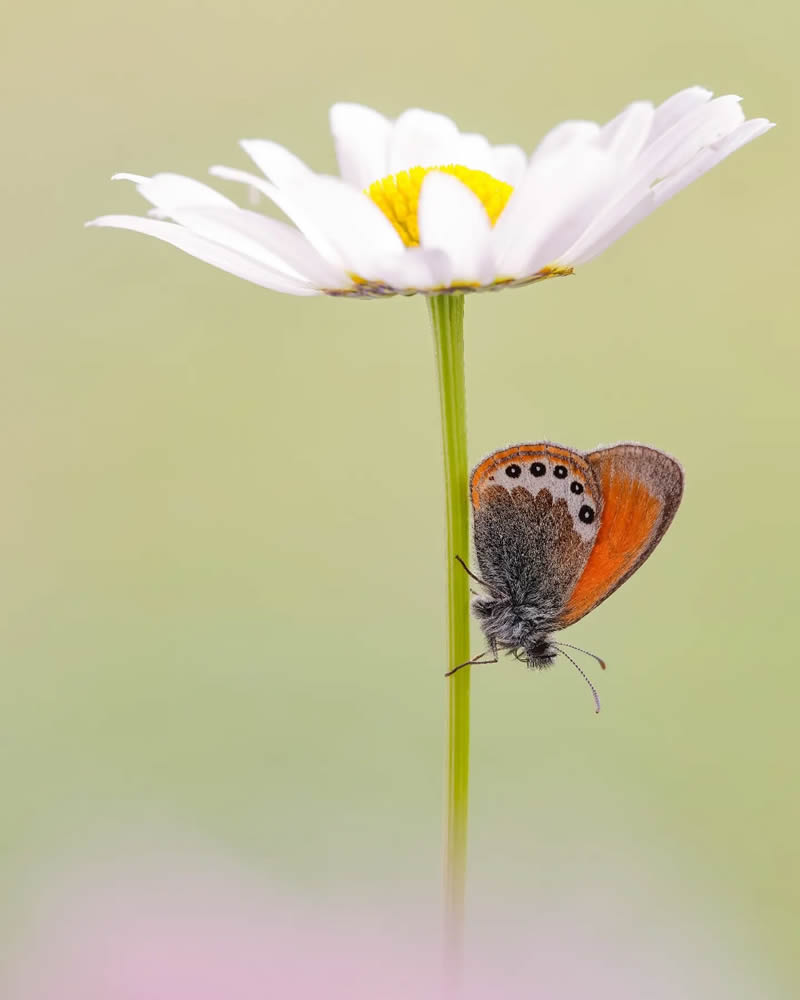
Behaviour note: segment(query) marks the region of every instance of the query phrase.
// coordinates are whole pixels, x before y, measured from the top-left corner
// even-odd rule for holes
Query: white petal
[[[525,267],[526,274],[534,274],[544,267],[558,262],[561,255],[587,227],[587,222],[592,219],[599,207],[607,197],[608,191],[614,179],[614,163],[609,157],[597,159],[594,165],[586,157],[576,164],[571,177],[566,171],[560,180],[564,186],[559,194],[560,210],[552,216],[548,230],[540,223],[541,234],[532,249]],[[571,180],[571,187],[567,186],[567,180]]]
[[[342,179],[360,189],[364,189],[374,182],[390,173],[388,163],[388,144],[393,125],[385,117],[372,109],[358,104],[337,103],[330,109],[330,124]]]
[[[549,131],[539,143],[531,157],[531,163],[535,160],[562,153],[566,148],[574,145],[586,146],[593,142],[600,133],[600,127],[596,122],[580,120],[570,120],[561,123]]]
[[[210,187],[192,178],[172,173],[160,173],[151,178],[121,173],[114,175],[113,179],[133,180],[136,184],[138,192],[161,212],[171,216],[173,209],[183,206],[210,205],[236,207],[235,203]]]
[[[737,97],[727,96],[708,103],[701,102],[646,147],[619,179],[605,206],[564,256],[565,261],[583,261],[597,243],[603,239],[606,232],[618,230],[620,225],[632,213],[639,215],[637,206],[644,201],[653,208],[655,203],[650,198],[650,188],[693,159],[704,145],[714,141],[734,130],[743,117]]]
[[[597,256],[623,235],[655,210],[656,204],[653,192],[649,191],[625,214],[615,218],[613,222],[596,231],[592,238],[582,238],[567,251],[557,256],[555,262],[564,266],[576,267],[587,262]]]
[[[521,184],[515,190],[494,228],[492,235],[497,273],[502,276],[523,277],[529,274],[528,268],[539,247],[549,246],[551,237],[563,225],[569,233],[574,218],[592,205],[608,183],[611,175],[611,158],[600,150],[590,147],[576,152],[567,147],[561,155],[533,159]]]
[[[248,210],[213,207],[201,207],[177,210],[175,220],[202,236],[231,247],[295,279],[306,281],[321,289],[340,289],[349,287],[352,283],[343,271],[335,268],[321,257],[302,234],[294,227],[275,219]]]
[[[458,136],[447,159],[439,163],[440,166],[448,165],[452,163],[462,165],[474,170],[479,170],[491,174],[494,163],[492,149],[486,137],[475,133],[463,133]]]
[[[402,254],[395,254],[383,259],[377,259],[375,263],[376,271],[380,273],[382,281],[398,290],[432,290],[450,287],[453,280],[452,266],[448,257],[442,250],[426,250],[420,247],[406,248]]]
[[[445,116],[418,109],[411,109],[400,115],[394,125],[389,143],[389,173],[393,174],[418,166],[442,166],[452,162],[451,153],[459,138],[459,131],[454,122]]]
[[[119,172],[111,176],[111,180],[128,180],[137,184],[145,182],[149,180],[147,176],[124,172]]]
[[[268,140],[256,139],[246,139],[240,141],[240,145],[260,169],[278,188],[313,175],[313,171],[301,160],[294,154],[279,144]]]
[[[375,266],[375,258],[402,252],[404,245],[399,235],[386,217],[369,197],[337,178],[319,176],[297,193],[298,201],[302,198],[303,204],[341,260],[345,271],[355,273],[369,280],[380,278]]]
[[[88,226],[121,228],[149,235],[166,242],[203,261],[239,277],[264,287],[295,295],[317,295],[317,290],[302,282],[296,281],[234,251],[205,239],[176,224],[132,216],[112,215],[98,218],[87,224]]]
[[[624,214],[616,217],[611,225],[597,229],[591,239],[582,238],[559,262],[571,266],[576,266],[587,262],[598,255],[658,207],[741,146],[767,131],[773,125],[765,119],[755,119],[744,123],[714,146],[702,150],[682,170],[647,191],[645,195]]]
[[[763,118],[749,119],[716,144],[716,148],[721,152],[724,158],[744,145],[775,127],[775,123]]]
[[[151,178],[123,175],[117,177],[136,181],[138,191],[155,206],[159,218],[170,217],[201,236],[240,252],[294,278],[304,279],[309,276],[297,270],[253,237],[253,226],[245,222],[237,225],[236,218],[243,211],[232,201],[213,189],[193,179],[173,174],[163,173]],[[216,214],[207,211],[204,215],[202,210],[216,209]],[[271,222],[262,216],[254,216]]]
[[[649,175],[650,180],[667,177],[672,172],[682,167],[702,148],[718,141],[730,133],[745,120],[739,98],[733,95],[725,95],[702,105],[686,115],[645,150],[638,165],[641,173]]]
[[[585,229],[577,234],[573,243],[562,249],[557,258],[558,262],[566,266],[574,266],[595,255],[595,247],[602,242],[604,247],[610,244],[603,239],[607,233],[617,232],[631,214],[638,211],[638,206],[646,203],[649,207],[645,215],[652,211],[655,205],[651,189],[645,185],[639,185],[622,198],[599,206],[593,219],[587,217]],[[623,227],[621,232],[626,232],[628,227]]]
[[[699,86],[694,86],[685,89],[673,95],[656,108],[651,136],[651,141],[656,138],[688,113],[700,105],[708,102],[713,95],[711,91]]]
[[[659,184],[654,189],[656,205],[662,204],[742,146],[768,131],[774,124],[765,119],[753,119],[743,123],[731,133],[701,153],[681,170]]]
[[[622,164],[630,163],[641,151],[648,139],[654,118],[654,108],[650,102],[641,101],[632,103],[615,118],[602,127],[596,141],[599,147],[608,151]]]
[[[511,185],[516,186],[524,174],[527,162],[527,156],[521,147],[514,145],[501,145],[493,147],[492,153],[492,166],[489,171],[494,177]]]
[[[421,188],[418,206],[418,219],[421,248],[431,250],[440,250],[446,253],[452,265],[453,280],[487,283],[494,277],[494,268],[489,249],[491,228],[487,213],[477,196],[453,176],[434,171],[426,175]]]
[[[301,230],[312,245],[326,260],[347,272],[354,272],[367,279],[378,279],[373,266],[374,258],[401,252],[404,244],[390,222],[366,195],[337,178],[314,175],[300,184],[278,188],[266,181],[244,172],[223,167],[214,167],[211,172],[216,176],[251,184],[268,196]]]
[[[293,280],[308,281],[308,276],[298,272],[282,259],[253,237],[252,233],[244,231],[246,227],[238,222],[238,217],[243,211],[239,209],[199,208],[175,209],[171,217],[182,226],[199,236],[221,245],[225,246],[272,268]]]
[[[269,181],[247,172],[222,166],[216,166],[209,169],[212,175],[225,179],[244,183],[258,190],[271,200],[294,222],[318,253],[335,268],[344,269],[344,263],[340,255],[310,212],[306,209],[303,198],[278,188]]]

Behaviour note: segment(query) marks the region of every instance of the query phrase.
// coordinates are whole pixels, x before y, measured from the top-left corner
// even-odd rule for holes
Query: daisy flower
[[[294,225],[245,209],[209,186],[175,173],[160,173],[151,178],[122,173],[152,205],[149,218],[109,214],[89,225],[121,228],[149,234],[230,273],[270,289],[298,295],[324,294],[365,298],[388,295],[499,290],[565,274],[591,260],[651,212],[741,146],[767,131],[773,124],[763,118],[746,120],[736,96],[713,97],[707,89],[691,86],[656,107],[649,101],[635,101],[604,126],[591,121],[565,121],[546,134],[530,156],[517,145],[491,145],[484,136],[463,132],[446,116],[418,109],[407,110],[393,121],[365,106],[342,103],[333,106],[329,116],[341,177],[318,174],[280,144],[256,138],[240,143],[262,174],[221,166],[211,168],[213,176],[242,183],[268,197]]]

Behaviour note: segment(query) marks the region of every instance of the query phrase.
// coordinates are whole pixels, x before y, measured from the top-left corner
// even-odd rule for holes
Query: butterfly
[[[578,621],[604,601],[634,573],[651,554],[673,520],[683,493],[683,471],[678,462],[659,450],[634,443],[623,443],[583,453],[548,442],[510,446],[490,455],[474,468],[470,482],[475,547],[481,578],[464,568],[487,592],[475,598],[472,608],[490,646],[484,653],[449,672],[471,664],[497,662],[499,649],[509,651],[532,668],[548,668],[560,652],[575,665],[593,692],[597,712],[600,707],[595,687],[563,646],[586,653],[605,667],[605,663],[594,654],[552,639],[552,634]]]

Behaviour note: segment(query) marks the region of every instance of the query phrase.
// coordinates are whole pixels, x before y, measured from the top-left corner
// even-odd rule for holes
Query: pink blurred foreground
[[[0,992],[4,1000],[289,1000],[433,1000],[451,994],[442,987],[437,912],[398,901],[383,909],[353,900],[324,898],[313,902],[266,889],[255,876],[214,856],[180,853],[157,856],[125,853],[73,868],[50,882],[46,890],[30,897],[29,914],[16,928],[16,949]],[[464,984],[459,996],[470,1000],[520,997],[529,1000],[676,1000],[753,997],[766,985],[742,957],[718,939],[718,928],[672,920],[654,909],[649,918],[596,886],[575,897],[575,886],[560,908],[537,921],[532,905],[479,911],[473,927]]]

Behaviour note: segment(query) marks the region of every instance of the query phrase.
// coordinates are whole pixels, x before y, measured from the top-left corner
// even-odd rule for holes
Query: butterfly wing
[[[475,549],[482,577],[494,592],[509,599],[513,606],[530,608],[535,621],[545,630],[551,629],[588,560],[600,526],[602,496],[593,468],[581,454],[554,444],[543,442],[513,446],[494,453],[476,467],[471,478]]]
[[[683,477],[681,466],[673,459],[658,450],[635,444],[622,444],[588,453],[585,457],[595,474],[603,499],[602,521],[591,552],[558,620],[558,628],[563,628],[577,621],[607,598],[633,574],[652,552],[670,525],[682,497]]]

